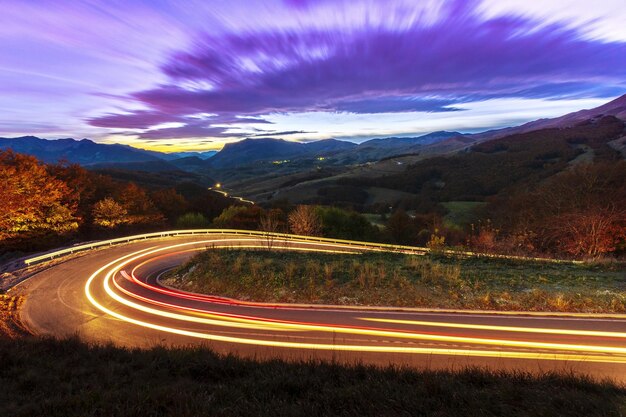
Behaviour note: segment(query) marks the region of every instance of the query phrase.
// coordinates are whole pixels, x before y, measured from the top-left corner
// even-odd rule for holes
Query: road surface
[[[160,285],[158,278],[162,273],[178,265],[199,251],[221,247],[264,247],[267,242],[257,237],[204,235],[174,237],[141,241],[88,252],[40,272],[14,289],[26,295],[26,300],[20,312],[22,322],[36,334],[57,336],[78,335],[88,342],[112,342],[119,345],[132,347],[206,345],[219,352],[258,358],[306,359],[310,358],[348,362],[407,365],[420,368],[459,368],[477,366],[495,369],[519,369],[533,372],[551,370],[569,370],[626,382],[626,317],[569,316],[422,311],[298,305],[274,305],[239,301],[178,291]],[[342,244],[303,242],[278,239],[272,242],[274,249],[339,252],[361,251],[366,249]]]

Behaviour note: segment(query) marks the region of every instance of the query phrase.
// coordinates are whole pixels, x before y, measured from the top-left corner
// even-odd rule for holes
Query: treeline
[[[507,195],[500,194],[478,207],[473,215],[474,221],[468,224],[455,224],[447,219],[445,209],[441,206],[424,213],[397,208],[388,217],[384,214],[378,218],[378,225],[374,225],[367,217],[353,210],[329,206],[303,205],[295,207],[285,204],[263,208],[257,205],[229,207],[211,222],[205,220],[204,226],[225,228],[259,230],[329,237],[353,240],[375,241],[407,245],[427,246],[433,249],[453,248],[480,252],[516,255],[587,259],[603,256],[622,255],[626,252],[626,160],[574,164],[537,185],[517,188]]]
[[[384,207],[378,219],[371,219],[353,210],[329,206],[303,205],[295,207],[287,202],[276,202],[264,207],[240,202],[192,183],[179,184],[173,187],[148,189],[135,184],[88,171],[76,165],[62,164],[43,164],[33,157],[7,151],[0,153],[0,182],[2,189],[0,219],[0,251],[35,251],[79,241],[176,228],[224,228],[257,230],[431,247],[437,249],[447,247],[493,253],[581,258],[594,258],[606,255],[623,255],[626,251],[626,162],[622,160],[575,164],[539,183],[510,189],[507,194],[501,193],[489,198],[474,214],[472,224],[452,224],[445,216],[446,210],[437,203],[423,205],[424,210],[404,210],[400,205],[389,215],[389,207]]]
[[[507,194],[502,193],[488,199],[486,204],[475,209],[473,222],[466,225],[450,224],[438,209],[426,214],[415,213],[411,217],[402,210],[396,210],[387,223],[387,229],[392,239],[400,243],[423,245],[443,245],[490,253],[575,258],[595,258],[606,255],[623,255],[626,251],[626,160],[574,164],[540,183],[510,189]]]
[[[171,188],[148,189],[129,182],[116,180],[108,176],[88,171],[78,165],[65,163],[45,164],[33,157],[8,151],[0,152],[0,252],[40,250],[78,240],[98,239],[131,233],[167,229],[175,226],[187,212],[211,219],[237,201],[193,183],[183,183]]]

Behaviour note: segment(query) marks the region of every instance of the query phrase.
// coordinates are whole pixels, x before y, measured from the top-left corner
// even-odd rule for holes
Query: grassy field
[[[196,292],[226,296],[246,300],[277,302],[287,302],[471,309],[626,313],[626,266],[614,263],[577,265],[476,258],[460,259],[434,255],[422,256],[383,253],[349,254],[342,255],[259,250],[255,251],[235,250],[210,250],[199,254],[187,263],[167,274],[164,282],[175,287]]]
[[[348,366],[316,362],[289,363],[277,360],[261,362],[217,355],[205,348],[129,350],[108,346],[89,346],[76,339],[59,341],[28,338],[11,340],[0,337],[0,415],[13,417],[28,416],[70,417],[77,416],[193,416],[204,415],[227,416],[410,416],[420,415],[453,416],[622,416],[626,411],[626,390],[606,382],[595,382],[584,377],[550,374],[535,376],[523,373],[491,372],[478,369],[468,369],[460,372],[434,371],[418,371],[393,367],[379,368],[358,365]]]
[[[478,219],[477,210],[485,206],[487,204],[483,202],[463,201],[452,201],[441,203],[448,211],[444,219],[447,222],[454,225],[462,227],[470,225],[471,223],[475,223]]]

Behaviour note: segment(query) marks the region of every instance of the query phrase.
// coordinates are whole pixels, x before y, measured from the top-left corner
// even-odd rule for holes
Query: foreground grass
[[[262,362],[219,356],[203,348],[130,350],[106,346],[89,346],[77,340],[0,339],[0,415],[7,416],[196,416],[200,415],[255,416],[305,415],[309,417],[325,415],[339,416],[424,415],[451,416],[620,416],[625,412],[626,391],[608,383],[597,383],[583,377],[547,373],[538,377],[523,373],[492,372],[472,368],[456,373],[444,371],[418,371],[390,367],[385,369],[358,365],[350,367],[318,362],[286,363],[278,360]]]
[[[291,302],[418,307],[506,310],[626,313],[626,269],[623,264],[561,264],[481,258],[459,259],[433,255],[422,256],[382,253],[370,253],[358,255],[343,255],[274,251],[210,250],[199,254],[186,264],[168,274],[164,282],[175,287],[196,292],[221,295],[240,299],[273,302]]]

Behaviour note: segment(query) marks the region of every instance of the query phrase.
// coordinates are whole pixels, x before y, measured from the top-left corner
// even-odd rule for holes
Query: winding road
[[[251,236],[206,234],[142,240],[89,251],[43,270],[13,289],[27,296],[19,314],[22,321],[34,334],[59,336],[76,335],[89,342],[108,342],[131,347],[206,345],[219,352],[259,358],[308,359],[406,365],[429,368],[459,368],[471,366],[532,371],[569,370],[626,382],[626,316],[562,315],[509,313],[461,312],[333,306],[287,305],[246,302],[179,291],[160,284],[158,276],[202,250],[223,247],[265,247],[268,242],[263,238]],[[279,238],[271,240],[274,249],[329,252],[357,252],[382,249],[354,244],[302,241],[296,238]]]

